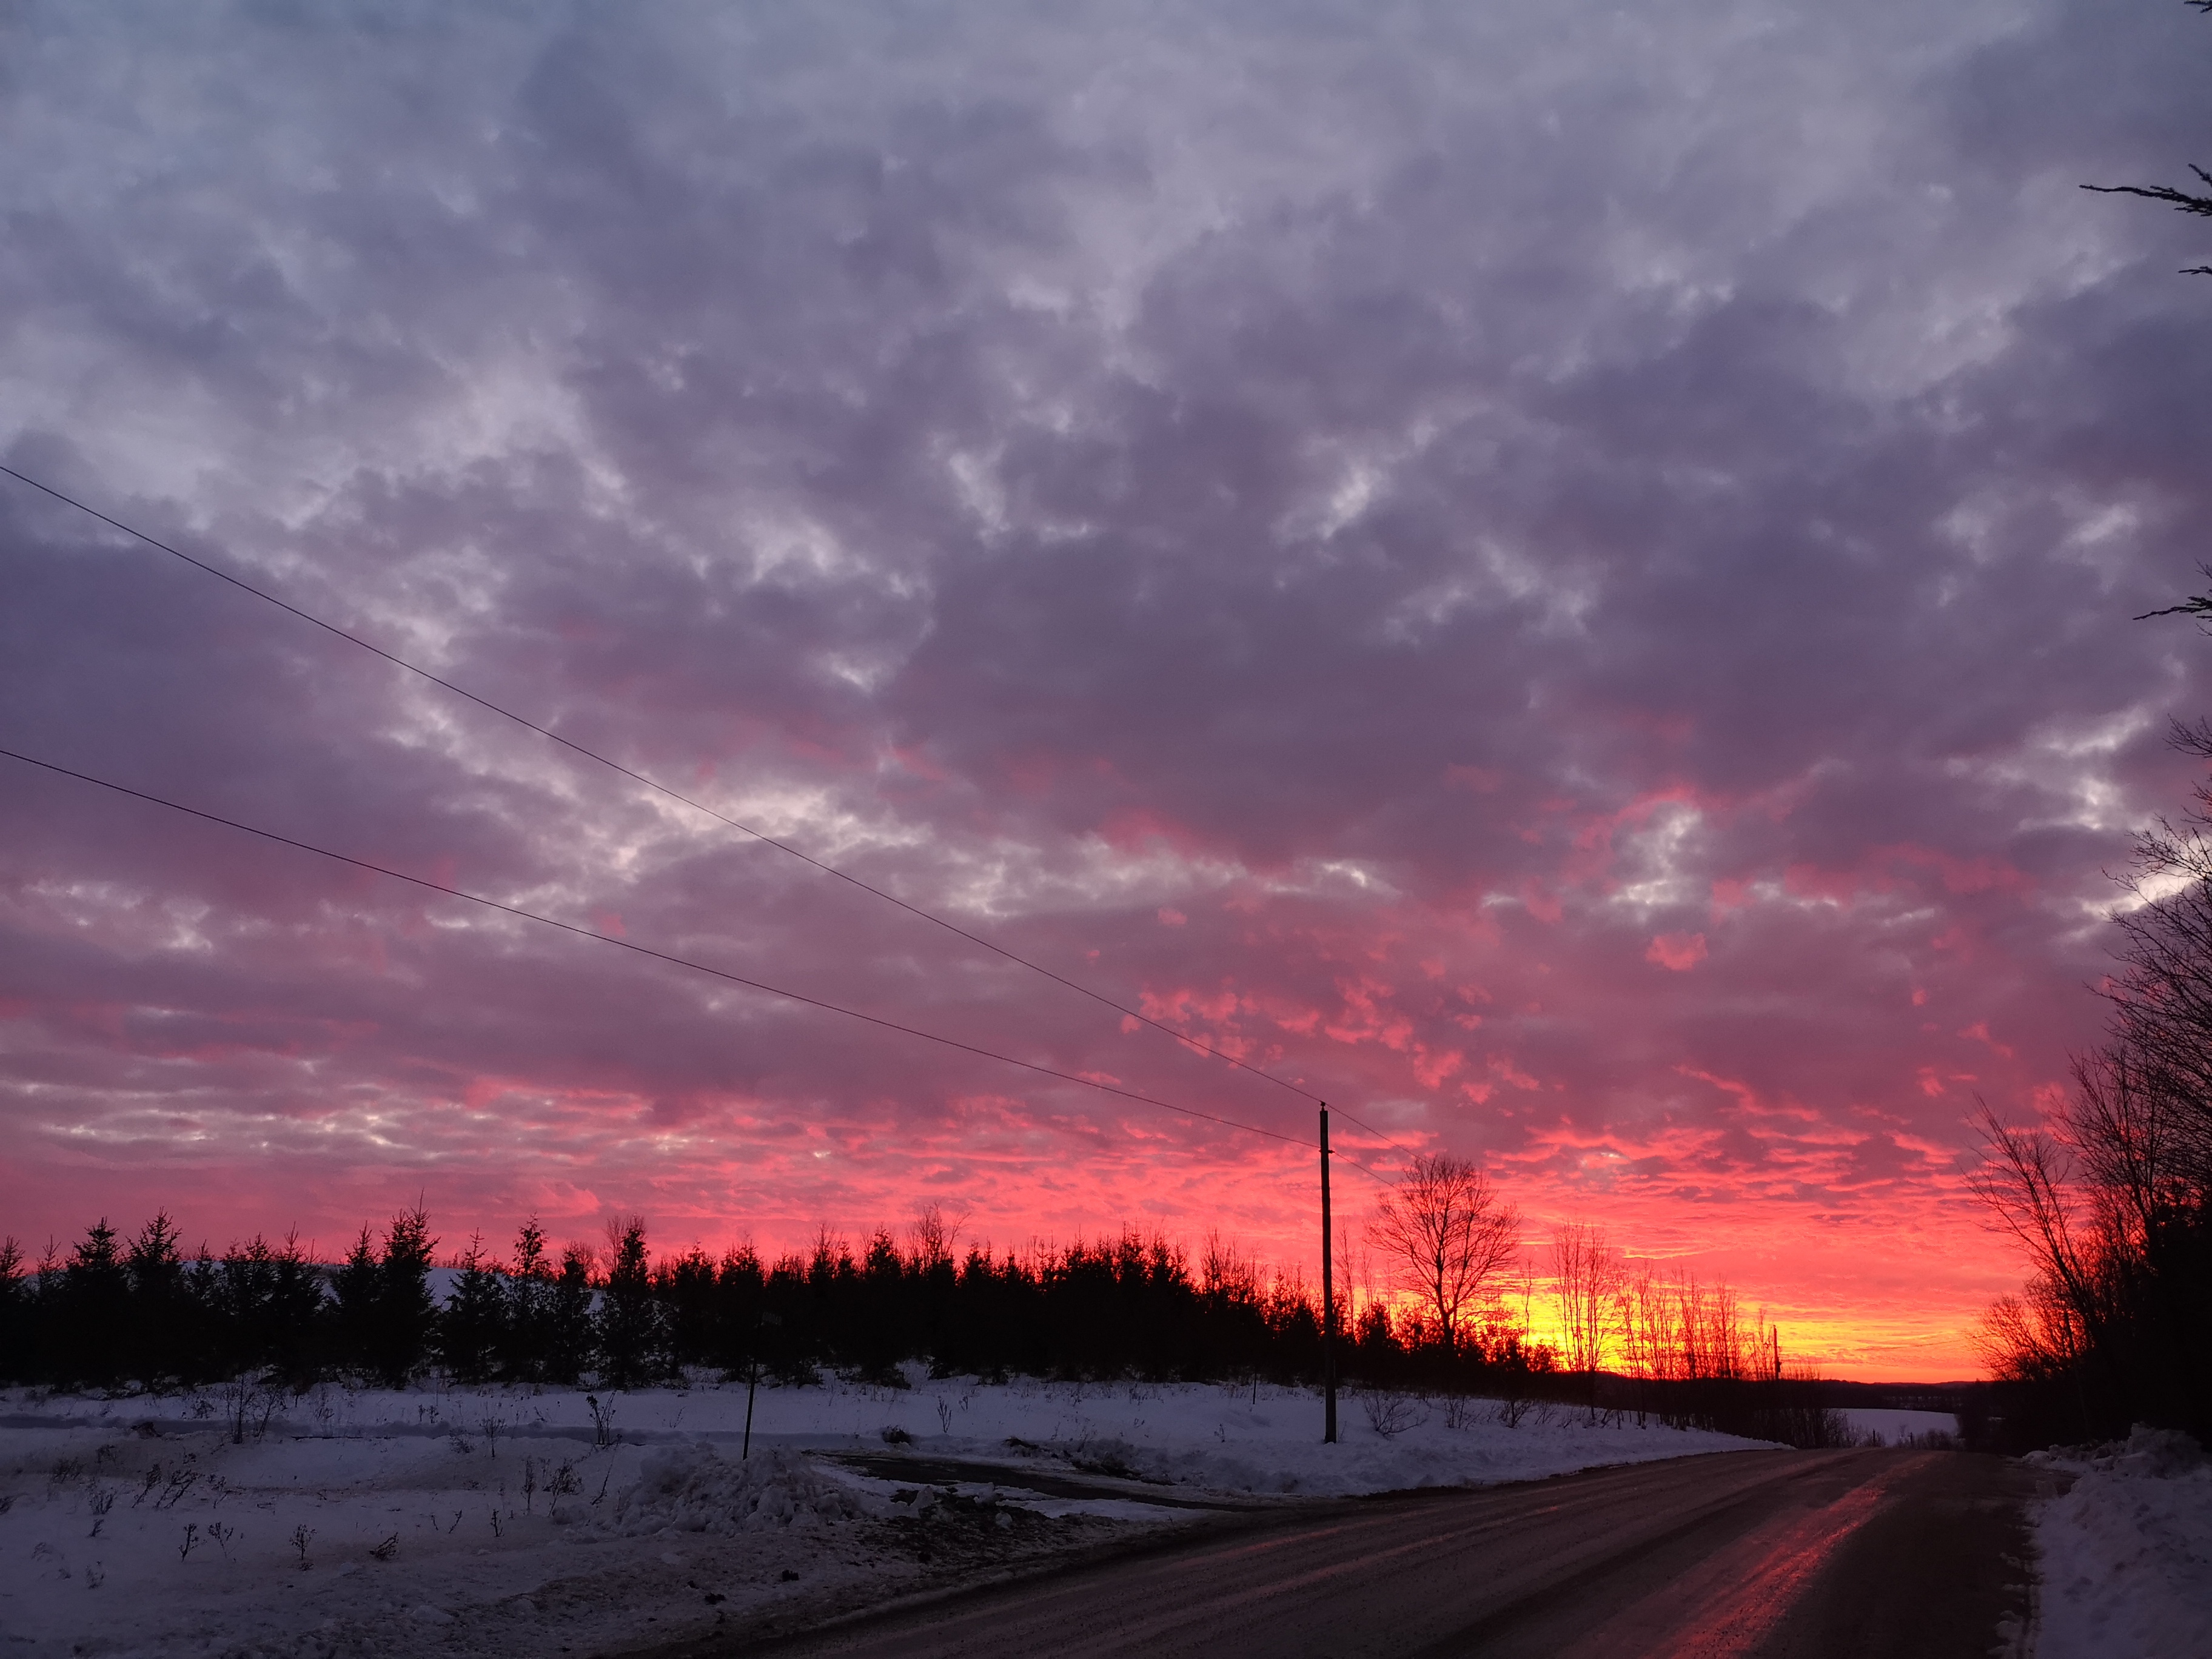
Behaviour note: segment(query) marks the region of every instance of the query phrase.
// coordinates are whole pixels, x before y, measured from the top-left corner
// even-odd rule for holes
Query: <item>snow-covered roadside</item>
[[[726,1622],[807,1619],[1196,1516],[1193,1502],[1243,1505],[1427,1485],[1486,1483],[1750,1444],[1723,1436],[1584,1425],[1578,1412],[1538,1409],[1509,1428],[1489,1403],[1407,1405],[1401,1418],[1346,1400],[1340,1445],[1321,1446],[1319,1401],[1310,1393],[1272,1388],[918,1381],[905,1390],[842,1384],[760,1390],[750,1462],[738,1460],[747,1397],[741,1385],[592,1397],[577,1390],[322,1391],[276,1404],[264,1427],[235,1443],[219,1397],[93,1399],[0,1393],[0,1646],[22,1655],[463,1656],[585,1655],[688,1638]],[[1066,1489],[1070,1478],[1099,1482],[1097,1497]],[[868,1453],[866,1474],[835,1459]]]
[[[2086,1452],[2060,1450],[2030,1455],[2027,1463],[2075,1475],[2070,1490],[2042,1504],[2035,1520],[2039,1625],[2036,1659],[2198,1659],[2212,1651],[2212,1467],[2187,1436],[2138,1428],[2126,1443]]]

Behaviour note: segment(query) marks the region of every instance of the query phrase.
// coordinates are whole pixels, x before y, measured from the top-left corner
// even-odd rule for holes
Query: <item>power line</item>
[[[1333,1163],[1346,1164],[1365,1174],[1379,1184],[1386,1187],[1392,1184],[1389,1179],[1377,1172],[1366,1164],[1333,1146],[1328,1155]]]
[[[606,767],[642,786],[805,862],[814,868],[899,908],[906,912],[1045,977],[1194,1049],[1320,1104],[1321,1097],[1261,1067],[1220,1049],[1126,1005],[939,915],[924,909],[816,858],[796,847],[759,830],[629,767],[440,676],[289,602],[216,566],[204,562],[81,501],[1,463],[0,472],[85,514],[131,538],[176,558],[197,570],[214,577],[375,656],[595,763]],[[1369,1133],[1395,1152],[1410,1158],[1416,1154],[1379,1129],[1338,1107],[1334,1115]],[[1346,1160],[1379,1181],[1384,1178],[1346,1157]],[[264,833],[243,825],[235,825],[252,833]],[[319,853],[325,849],[309,848]],[[1184,1109],[1170,1106],[1168,1109]]]
[[[1394,1150],[1410,1158],[1417,1155],[1378,1129],[1339,1108],[1332,1107],[1332,1114],[1364,1129]]]
[[[750,826],[411,662],[222,569],[195,557],[13,468],[0,464],[0,471],[121,532],[477,705],[685,805],[959,937],[1204,1053],[1317,1103],[1321,1097],[1289,1081],[1176,1029],[940,916],[913,904]]]
[[[1160,1109],[1302,1147],[1310,1145],[1301,1139],[1176,1104],[1088,1078],[1026,1060],[732,973],[338,852],[2,747],[2,757],[191,817],[534,922],[755,990],[999,1062]]]

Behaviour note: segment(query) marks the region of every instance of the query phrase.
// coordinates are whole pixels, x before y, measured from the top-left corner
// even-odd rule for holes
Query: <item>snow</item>
[[[2034,1525],[2039,1581],[2038,1659],[2198,1659],[2212,1651],[2212,1468],[2187,1436],[2138,1427],[2127,1442],[2094,1449],[2033,1454],[2027,1462],[2075,1477],[2069,1491],[2041,1504]]]
[[[858,1519],[871,1510],[864,1498],[849,1486],[823,1475],[813,1461],[799,1453],[769,1449],[750,1461],[726,1462],[709,1445],[656,1451],[642,1459],[636,1483],[617,1498],[609,1529],[620,1535],[639,1537],[668,1528],[731,1536],[811,1522],[831,1525]]]
[[[1850,1407],[1842,1411],[1861,1443],[1894,1446],[1913,1443],[1933,1433],[1955,1437],[1959,1427],[1954,1413],[1917,1410]],[[1879,1435],[1879,1443],[1870,1437]]]
[[[498,1389],[398,1393],[326,1387],[299,1398],[251,1402],[234,1435],[237,1401],[214,1395],[104,1399],[0,1392],[0,1642],[9,1654],[323,1658],[411,1655],[494,1659],[647,1646],[730,1629],[771,1630],[1206,1517],[1210,1511],[1419,1486],[1484,1484],[1753,1444],[1726,1436],[1586,1422],[1579,1410],[1537,1406],[1509,1427],[1493,1403],[1344,1399],[1340,1445],[1320,1444],[1321,1406],[1311,1391],[1266,1387],[928,1381],[902,1389],[830,1383],[759,1391],[750,1459],[740,1458],[747,1393],[738,1384],[614,1395]]]

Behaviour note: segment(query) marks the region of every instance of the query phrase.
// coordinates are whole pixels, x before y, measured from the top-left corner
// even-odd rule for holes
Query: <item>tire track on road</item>
[[[1958,1454],[1776,1451],[1711,1455],[1476,1491],[1320,1504],[1304,1516],[1243,1515],[1113,1558],[766,1642],[738,1638],[660,1652],[657,1659],[716,1659],[744,1652],[866,1659],[1005,1659],[1044,1654],[1078,1659],[1206,1656],[1207,1659],[1796,1659],[1982,1651],[1954,1638],[1995,1626],[2007,1608],[2002,1563],[1976,1564],[2000,1544],[2002,1528],[1954,1547],[1950,1510],[1963,1503],[2012,1505],[2016,1474],[2000,1460]],[[1872,1645],[1840,1636],[1835,1606],[1887,1596],[1920,1565],[1914,1597]]]

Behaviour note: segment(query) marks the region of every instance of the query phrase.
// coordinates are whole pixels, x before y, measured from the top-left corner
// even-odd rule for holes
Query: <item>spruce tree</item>
[[[296,1229],[289,1229],[274,1260],[275,1273],[270,1303],[268,1361],[283,1375],[295,1392],[304,1392],[319,1374],[325,1348],[330,1304],[325,1291],[324,1270],[316,1265],[301,1243]]]
[[[90,1229],[61,1272],[49,1331],[56,1380],[68,1385],[111,1387],[122,1381],[125,1334],[130,1315],[130,1277],[118,1252],[117,1234],[103,1218]]]
[[[402,1389],[427,1359],[437,1312],[428,1284],[436,1241],[428,1235],[428,1214],[419,1206],[396,1215],[388,1230],[380,1265],[380,1282],[374,1370],[385,1387]]]
[[[556,1383],[575,1384],[592,1362],[595,1355],[593,1256],[588,1247],[571,1243],[563,1253],[559,1274],[552,1287],[544,1355],[545,1380]]]
[[[365,1223],[347,1257],[333,1276],[334,1305],[331,1311],[333,1360],[341,1369],[364,1376],[374,1370],[381,1316],[384,1280],[370,1230]]]
[[[718,1291],[716,1262],[696,1243],[684,1256],[661,1262],[653,1275],[654,1296],[662,1308],[673,1363],[677,1365],[726,1365],[722,1299]]]
[[[871,1237],[851,1306],[852,1315],[847,1358],[856,1365],[863,1379],[873,1384],[896,1388],[907,1385],[898,1364],[913,1348],[906,1265],[890,1233],[878,1227]]]
[[[484,1256],[480,1232],[471,1234],[468,1248],[455,1262],[459,1275],[437,1322],[437,1343],[441,1359],[453,1381],[474,1385],[492,1376],[503,1340],[507,1299],[499,1269]]]
[[[715,1346],[708,1358],[730,1378],[746,1373],[759,1356],[759,1336],[763,1328],[765,1274],[759,1258],[750,1243],[726,1249],[717,1270],[715,1291],[717,1310],[714,1323]]]
[[[643,1219],[635,1217],[610,1227],[611,1261],[602,1295],[599,1326],[601,1381],[611,1389],[634,1389],[659,1382],[670,1373],[666,1324],[653,1291]]]
[[[125,1269],[130,1282],[130,1321],[122,1354],[126,1374],[143,1382],[198,1381],[204,1376],[210,1356],[204,1352],[201,1340],[204,1326],[189,1297],[176,1228],[165,1210],[158,1210],[125,1252]]]
[[[35,1373],[36,1360],[33,1326],[32,1287],[24,1270],[22,1249],[14,1236],[0,1238],[0,1383],[20,1383],[29,1380]]]
[[[324,1326],[331,1315],[317,1267],[308,1261],[295,1230],[276,1247],[258,1233],[244,1245],[234,1243],[214,1267],[210,1291],[202,1300],[215,1307],[232,1375],[247,1370],[277,1373],[296,1392],[309,1385],[328,1345]],[[364,1255],[372,1305],[377,1270],[374,1259]],[[356,1275],[364,1272],[361,1266],[349,1264]]]
[[[534,1216],[518,1231],[512,1267],[506,1278],[504,1307],[496,1358],[498,1374],[507,1380],[538,1384],[546,1380],[548,1358],[552,1348],[555,1285],[543,1230]]]

